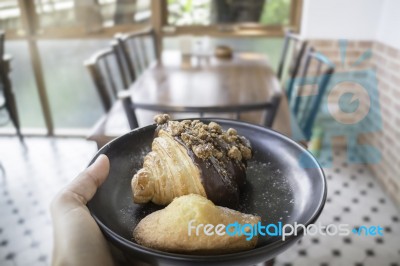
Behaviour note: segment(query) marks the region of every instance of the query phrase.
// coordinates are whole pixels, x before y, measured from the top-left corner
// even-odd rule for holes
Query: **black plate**
[[[295,222],[307,225],[314,222],[320,214],[324,206],[327,191],[325,178],[322,170],[311,154],[296,143],[288,138],[276,132],[259,126],[237,121],[221,119],[202,119],[203,122],[215,121],[221,125],[225,130],[231,127],[236,129],[240,135],[246,136],[252,144],[254,156],[248,163],[247,176],[247,184],[241,199],[240,211],[247,213],[256,214],[261,217],[263,224],[280,222],[293,224]],[[143,217],[160,208],[154,204],[138,205],[133,203],[130,184],[132,176],[142,165],[144,157],[150,149],[154,133],[155,125],[145,127],[137,129],[116,139],[103,147],[97,154],[92,161],[100,154],[105,154],[109,157],[111,164],[110,174],[106,181],[100,188],[88,206],[98,224],[106,237],[128,257],[148,262],[152,264],[166,264],[175,265],[180,264],[249,265],[271,259],[286,249],[301,236],[292,236],[283,241],[278,237],[260,237],[256,248],[248,251],[225,255],[199,256],[185,255],[163,252],[138,245],[132,239],[132,230]]]

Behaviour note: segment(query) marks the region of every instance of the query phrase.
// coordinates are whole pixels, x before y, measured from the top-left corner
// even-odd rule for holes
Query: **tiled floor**
[[[60,139],[26,138],[27,149],[23,148],[16,138],[0,137],[0,161],[6,172],[6,177],[0,178],[0,265],[19,265],[50,265],[50,261],[52,245],[52,231],[49,210],[49,202],[58,190],[67,182],[78,174],[86,165],[96,150],[95,144],[81,139]]]
[[[318,265],[322,266],[327,265],[345,266],[350,265],[359,266],[381,266],[386,265],[391,266],[400,265],[400,216],[399,211],[392,202],[385,194],[379,183],[368,170],[365,165],[356,165],[347,163],[345,151],[334,151],[333,156],[333,162],[327,164],[330,168],[324,168],[328,184],[328,194],[325,207],[317,222],[323,225],[336,224],[349,224],[351,229],[361,226],[384,226],[383,236],[359,236],[351,232],[349,236],[305,236],[292,248],[277,257],[276,265],[295,266]]]
[[[0,162],[6,171],[6,176],[2,178],[2,173],[0,168],[0,265],[49,265],[52,245],[52,234],[48,206],[51,199],[58,190],[84,168],[96,149],[94,144],[80,139],[60,139],[26,138],[27,150],[23,148],[16,138],[0,137]],[[382,225],[385,229],[384,236],[380,237],[350,235],[345,237],[341,236],[305,236],[300,242],[277,258],[276,265],[400,265],[400,213],[364,166],[347,164],[344,160],[344,152],[337,151],[333,157],[333,167],[325,169],[328,180],[328,199],[324,210],[319,220],[323,225],[345,223],[355,227],[363,225]]]

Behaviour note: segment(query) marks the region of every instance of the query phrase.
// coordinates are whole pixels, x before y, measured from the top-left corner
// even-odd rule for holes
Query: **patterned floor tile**
[[[16,138],[0,137],[0,161],[6,173],[0,180],[0,265],[11,265],[16,266],[25,265],[44,266],[50,264],[52,245],[52,231],[49,210],[49,203],[54,196],[66,183],[77,175],[86,165],[96,150],[95,144],[90,143],[83,139],[72,139],[26,138],[26,149],[21,145]]]
[[[294,266],[303,265],[304,258],[308,257],[308,265],[391,265],[400,264],[400,257],[398,240],[400,236],[399,210],[385,193],[378,182],[365,165],[356,165],[346,162],[345,151],[334,151],[333,163],[324,169],[328,184],[328,192],[326,205],[318,221],[324,225],[333,224],[337,225],[341,223],[348,224],[352,227],[379,225],[385,228],[383,236],[359,236],[352,233],[347,236],[320,236],[313,240],[316,237],[304,236],[299,244],[308,243],[304,248],[303,254],[299,254],[297,250],[293,249],[288,250],[276,258],[277,265],[283,265],[289,263]],[[301,258],[301,263],[297,260]]]

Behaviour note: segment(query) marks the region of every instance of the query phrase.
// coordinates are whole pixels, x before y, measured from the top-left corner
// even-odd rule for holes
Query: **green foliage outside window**
[[[228,14],[229,10],[225,8],[220,10],[216,9],[216,6],[232,7],[232,9],[239,6],[239,10],[242,8],[251,7],[251,1],[244,2],[243,0],[168,0],[168,23],[172,25],[182,26],[183,25],[208,25],[213,24],[213,17],[219,14],[213,14],[213,12],[224,12]],[[292,0],[258,0],[262,2],[257,4],[257,0],[252,0],[254,4],[263,5],[263,10],[260,17],[255,16],[250,22],[257,22],[263,25],[287,25],[289,24],[291,4]],[[222,3],[222,5],[217,5]]]

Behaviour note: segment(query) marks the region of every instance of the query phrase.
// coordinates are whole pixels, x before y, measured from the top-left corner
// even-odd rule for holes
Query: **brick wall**
[[[316,50],[324,54],[337,66],[336,70],[337,72],[354,70],[371,69],[375,71],[377,79],[377,87],[379,95],[378,99],[371,99],[372,103],[379,100],[381,120],[382,124],[377,132],[361,134],[358,140],[362,143],[370,144],[375,147],[381,152],[382,160],[376,164],[370,164],[370,168],[396,202],[400,207],[400,144],[399,140],[400,136],[400,50],[394,48],[379,42],[363,41],[348,41],[344,66],[342,63],[338,40],[310,40],[310,44],[314,46]],[[371,58],[356,66],[351,66],[368,48],[373,53]],[[370,125],[379,122],[375,115],[380,115],[376,114],[368,118]],[[346,143],[338,142],[344,145]],[[362,101],[368,99],[360,99]]]
[[[381,113],[383,125],[382,132],[373,135],[366,139],[367,142],[379,148],[382,154],[382,162],[376,165],[372,165],[371,168],[375,174],[382,182],[389,192],[396,200],[400,206],[400,156],[398,151],[400,150],[399,140],[400,134],[400,51],[394,48],[381,43],[374,43],[373,48],[374,57],[373,64],[377,72],[378,83],[378,87],[380,95]]]

